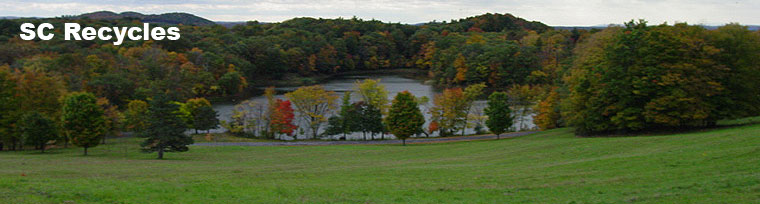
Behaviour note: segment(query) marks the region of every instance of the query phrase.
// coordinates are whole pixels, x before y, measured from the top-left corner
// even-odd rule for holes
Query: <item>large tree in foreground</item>
[[[147,126],[139,135],[140,137],[147,138],[141,145],[144,152],[158,152],[158,159],[163,159],[164,152],[181,152],[188,151],[188,145],[193,143],[193,139],[189,136],[185,134],[186,128],[186,123],[181,119],[178,105],[170,101],[167,95],[159,94],[153,98],[149,107]]]
[[[70,95],[65,98],[62,113],[63,126],[66,134],[72,144],[84,148],[84,155],[87,155],[88,148],[97,146],[105,135],[107,130],[106,128],[103,108],[97,104],[97,99],[93,94],[84,92],[78,92]]]
[[[405,145],[405,140],[412,135],[418,133],[424,124],[425,120],[413,95],[407,91],[405,91],[397,94],[393,101],[386,121],[391,133],[395,135],[397,138],[402,139],[402,144]]]
[[[493,134],[496,134],[498,140],[500,138],[500,134],[507,132],[513,123],[513,118],[511,114],[511,110],[509,106],[509,98],[507,94],[503,92],[494,92],[489,96],[488,101],[488,107],[486,107],[484,111],[488,118],[486,121],[486,125]]]

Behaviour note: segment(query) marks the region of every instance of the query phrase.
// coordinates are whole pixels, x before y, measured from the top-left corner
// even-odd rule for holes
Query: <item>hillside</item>
[[[84,18],[106,20],[111,20],[127,18],[132,18],[139,19],[144,22],[151,23],[177,24],[192,25],[214,25],[215,23],[209,20],[192,14],[186,13],[173,13],[155,14],[151,14],[147,15],[135,12],[128,12],[116,13],[108,11],[99,11],[97,12],[81,14],[72,18]]]
[[[42,155],[36,151],[0,153],[0,199],[9,203],[147,203],[224,203],[255,200],[266,203],[437,203],[445,202],[480,203],[708,203],[753,203],[760,195],[760,124],[681,134],[603,138],[578,138],[568,129],[559,129],[511,139],[403,146],[395,145],[351,145],[300,147],[206,147],[192,146],[190,152],[168,155],[169,160],[153,160],[154,154],[139,153],[138,138],[112,139],[105,145],[92,148],[92,156],[82,157],[80,149],[58,149]]]

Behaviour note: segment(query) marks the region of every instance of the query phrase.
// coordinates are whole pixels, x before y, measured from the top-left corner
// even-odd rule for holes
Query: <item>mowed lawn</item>
[[[109,140],[109,144],[90,149],[91,156],[81,156],[81,149],[59,149],[43,154],[33,151],[0,153],[0,203],[300,203],[590,203],[760,203],[760,125],[756,124],[673,135],[660,135],[633,137],[576,138],[570,129],[559,129],[511,139],[402,146],[396,145],[362,145],[275,147],[191,147],[190,152],[166,154],[167,160],[154,160],[155,155],[138,152],[139,138]]]

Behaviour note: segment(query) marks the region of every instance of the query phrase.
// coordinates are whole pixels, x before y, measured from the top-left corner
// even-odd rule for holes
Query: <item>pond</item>
[[[336,95],[342,96],[345,91],[353,91],[357,80],[370,79],[379,79],[389,93],[389,100],[392,101],[392,99],[398,92],[408,91],[417,97],[427,96],[431,101],[426,105],[421,103],[420,108],[425,116],[428,123],[431,116],[427,111],[432,105],[432,100],[435,94],[441,92],[430,85],[425,84],[424,81],[405,77],[397,75],[354,75],[334,78],[326,82],[321,84],[326,90],[336,92]],[[521,130],[534,129],[535,127],[532,121],[532,114],[520,114],[519,111],[515,111],[515,123],[513,130]],[[229,103],[225,104],[215,104],[214,109],[219,112],[219,120],[229,121],[232,113],[235,103]],[[274,97],[285,100],[284,93],[297,89],[299,87],[276,87],[278,94]],[[477,112],[482,110],[486,105],[486,101],[480,100],[475,102],[472,112]],[[267,104],[265,96],[257,96],[247,99],[260,104]],[[297,135],[298,139],[306,139],[311,134],[309,129],[303,128],[303,130],[297,130],[296,133],[303,131],[307,134]],[[347,140],[358,140],[363,139],[362,133],[355,133],[347,136]],[[296,117],[295,122],[299,129],[307,126],[306,123],[298,121],[298,117]],[[357,94],[352,94],[352,102],[361,100]],[[471,128],[466,128],[465,134],[473,134],[476,132]],[[227,131],[223,128],[212,130],[212,132],[220,132]],[[326,123],[319,129],[322,131],[327,127]],[[393,138],[392,135],[385,134],[384,138]],[[289,140],[294,138],[285,136],[283,139]],[[334,136],[326,139],[337,139],[339,136]],[[382,136],[378,134],[374,137],[378,139]],[[427,122],[423,128],[427,128],[428,124]],[[336,103],[340,104],[340,97]],[[435,137],[437,133],[429,136]]]

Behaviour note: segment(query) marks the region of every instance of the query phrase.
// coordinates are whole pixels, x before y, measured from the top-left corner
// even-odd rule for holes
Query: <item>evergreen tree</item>
[[[507,94],[503,92],[494,92],[489,96],[488,101],[488,107],[486,107],[484,111],[488,118],[486,121],[486,125],[492,133],[496,134],[498,140],[501,134],[509,130],[513,123],[513,118],[511,114],[511,110],[509,106],[509,98]]]
[[[356,122],[352,120],[352,116],[351,112],[354,111],[354,110],[351,103],[350,104],[351,93],[350,91],[346,91],[343,96],[342,99],[342,103],[338,119],[337,119],[340,123],[340,133],[343,133],[343,137],[345,138],[347,134],[351,133],[357,124]]]
[[[391,106],[388,117],[386,119],[388,127],[393,135],[402,140],[403,145],[405,145],[405,140],[412,135],[418,133],[421,128],[424,124],[425,120],[413,95],[407,91],[398,93],[394,99]]]
[[[57,129],[56,125],[54,121],[37,112],[28,113],[22,117],[19,123],[19,129],[24,139],[26,144],[34,145],[35,148],[40,149],[44,153],[47,142],[51,140],[55,140],[58,136]]]
[[[84,92],[78,92],[70,95],[65,98],[62,113],[63,126],[67,136],[74,145],[84,148],[84,155],[87,155],[87,149],[93,147],[97,146],[105,135],[106,131],[104,112],[101,106],[97,105],[97,99],[93,94]]]
[[[382,120],[382,114],[380,109],[370,104],[363,101],[360,101],[353,104],[353,112],[349,114],[349,119],[354,124],[352,127],[354,131],[358,131],[362,132],[365,140],[366,140],[366,133],[370,133],[373,140],[376,133],[383,133],[384,131]]]
[[[188,151],[188,145],[193,143],[193,139],[189,136],[185,134],[186,128],[186,124],[181,118],[178,111],[178,105],[170,101],[166,95],[162,94],[158,94],[152,100],[148,110],[149,115],[146,128],[139,135],[140,137],[147,138],[141,145],[144,152],[158,152],[158,159],[163,159],[164,152],[181,152]]]

